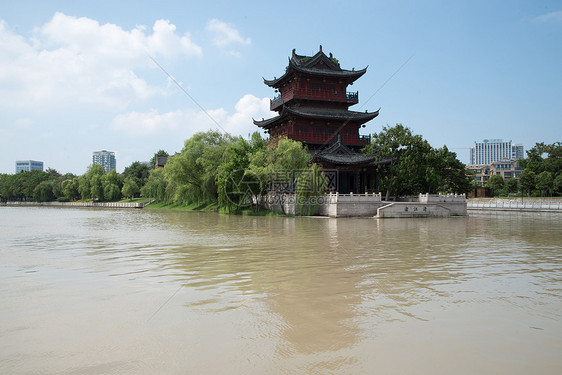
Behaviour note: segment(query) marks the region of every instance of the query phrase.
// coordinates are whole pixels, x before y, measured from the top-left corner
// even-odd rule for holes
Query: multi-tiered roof
[[[264,79],[264,83],[273,88],[279,93],[270,103],[271,110],[279,114],[271,119],[254,120],[254,124],[266,130],[272,136],[284,136],[304,142],[311,150],[320,149],[338,140],[356,150],[367,144],[366,137],[359,136],[359,129],[363,124],[377,116],[379,112],[364,112],[350,111],[348,107],[358,103],[358,92],[347,92],[347,86],[351,85],[366,72],[366,68],[359,70],[345,70],[340,67],[338,60],[333,57],[331,53],[327,56],[320,45],[320,51],[313,56],[297,55],[294,49],[285,72],[281,77],[270,80]]]

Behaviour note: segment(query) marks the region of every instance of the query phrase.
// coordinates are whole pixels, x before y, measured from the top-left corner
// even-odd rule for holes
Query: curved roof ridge
[[[307,74],[316,75],[321,75],[345,78],[353,82],[366,73],[368,66],[359,70],[351,69],[353,70],[342,69],[339,62],[334,61],[334,58],[331,53],[329,58],[322,50],[322,46],[320,49],[315,55],[311,56],[300,55],[296,53],[296,49],[293,49],[291,55],[288,59],[288,64],[283,75],[281,77],[270,80],[264,78],[264,83],[269,86],[272,87],[280,83],[290,76],[294,71]],[[328,69],[323,69],[316,67],[316,66],[321,60]]]

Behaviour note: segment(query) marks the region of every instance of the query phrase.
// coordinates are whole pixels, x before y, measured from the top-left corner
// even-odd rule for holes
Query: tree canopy
[[[521,192],[527,195],[540,196],[562,195],[562,186],[559,185],[562,180],[562,142],[556,142],[552,144],[541,143],[536,143],[536,145],[527,151],[527,158],[519,160],[519,165],[524,169],[519,178]]]
[[[466,173],[465,166],[456,158],[456,154],[448,150],[446,146],[436,150],[420,135],[414,135],[410,129],[398,123],[393,127],[383,127],[382,131],[372,135],[371,143],[364,148],[364,154],[369,155],[376,155],[379,161],[390,160],[390,163],[380,169],[379,181],[386,192],[386,200],[392,193],[397,196],[416,194],[422,192],[435,193],[439,192],[446,193],[464,193],[469,191],[472,183]]]

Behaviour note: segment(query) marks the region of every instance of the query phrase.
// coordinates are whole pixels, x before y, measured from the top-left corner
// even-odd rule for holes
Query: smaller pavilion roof
[[[385,159],[377,162],[378,156],[366,156],[363,154],[352,150],[343,143],[339,134],[336,141],[328,147],[313,154],[312,159],[313,162],[326,162],[337,165],[372,165],[387,164],[392,161],[389,159]]]

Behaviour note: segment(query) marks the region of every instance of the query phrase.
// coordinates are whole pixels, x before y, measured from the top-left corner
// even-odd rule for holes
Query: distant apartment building
[[[39,170],[43,171],[43,168],[44,164],[42,161],[26,160],[19,160],[15,162],[16,166],[16,174],[24,171]]]
[[[107,174],[111,170],[116,170],[116,162],[115,153],[109,151],[103,150],[99,151],[93,152],[92,160],[93,164],[97,164],[101,165],[104,169]]]
[[[518,165],[518,160],[509,160],[507,161],[501,161],[493,162],[489,164],[485,165],[470,165],[466,167],[468,171],[472,172],[474,179],[478,185],[484,186],[491,176],[496,175],[500,175],[505,179],[503,180],[513,178],[518,179],[523,169]]]
[[[524,158],[524,149],[522,144],[512,144],[512,140],[504,142],[502,139],[492,139],[490,140],[486,139],[481,142],[477,142],[472,146],[470,148],[470,161],[469,165],[474,166],[481,166],[488,165],[494,162],[511,161]]]

